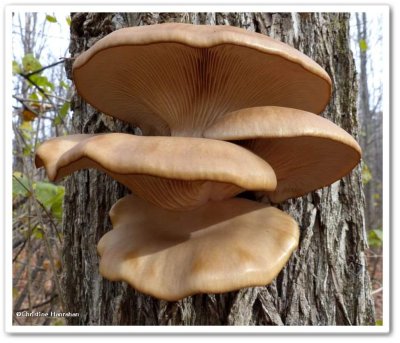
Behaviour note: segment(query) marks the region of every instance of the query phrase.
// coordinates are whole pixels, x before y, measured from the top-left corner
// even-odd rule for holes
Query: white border
[[[12,277],[7,278],[5,298],[5,331],[12,333],[153,333],[289,333],[385,333],[389,332],[389,298],[390,290],[389,278],[390,266],[388,262],[390,238],[388,233],[390,225],[389,208],[389,192],[390,188],[389,167],[389,91],[390,87],[389,70],[390,57],[389,52],[389,6],[357,6],[336,5],[267,5],[253,4],[239,4],[235,1],[219,1],[228,3],[224,5],[200,4],[189,5],[183,4],[168,5],[164,4],[110,5],[57,5],[58,10],[72,11],[105,12],[115,11],[124,12],[146,11],[153,12],[184,12],[188,11],[199,12],[233,12],[317,12],[382,12],[384,20],[383,26],[384,50],[388,52],[384,57],[385,69],[383,109],[384,113],[383,132],[384,165],[383,182],[383,195],[384,211],[383,215],[384,239],[384,278],[383,282],[384,292],[383,303],[384,301],[383,326],[361,326],[353,327],[331,326],[327,327],[297,326],[286,326],[282,327],[264,326],[196,326],[192,327],[178,326],[87,326],[83,327],[67,326],[12,326]],[[5,151],[5,196],[4,200],[5,218],[5,248],[6,276],[12,275],[12,233],[11,202],[6,200],[11,199],[12,152],[11,135],[12,131],[11,118],[7,118],[4,128],[6,140],[4,145]],[[4,13],[5,37],[5,80],[4,88],[6,94],[4,112],[8,114],[11,107],[11,67],[12,63],[11,48],[11,11],[53,12],[54,5],[24,5],[7,6]]]

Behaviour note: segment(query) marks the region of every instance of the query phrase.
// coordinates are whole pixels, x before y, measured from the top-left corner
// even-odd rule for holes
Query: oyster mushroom
[[[262,159],[240,146],[227,142],[201,138],[179,137],[147,137],[118,133],[91,135],[74,135],[55,138],[47,141],[38,148],[36,154],[36,167],[45,167],[50,180],[57,180],[77,170],[88,168],[95,168],[105,172],[126,186],[134,193],[160,207],[175,210],[186,210],[200,206],[209,201],[214,201],[232,197],[244,190],[273,190],[276,186],[276,177],[271,167]]]
[[[240,142],[240,144],[261,157],[271,165],[277,176],[277,186],[275,190],[265,192],[273,203],[278,203],[290,198],[298,197],[333,183],[349,173],[359,162],[361,158],[361,148],[351,135],[332,122],[322,117],[303,111],[289,108],[277,107],[257,107],[240,110],[230,113],[217,121],[204,132],[204,137],[235,142]]]
[[[145,135],[202,136],[203,130],[224,114],[239,109],[258,106],[283,106],[319,113],[324,109],[329,100],[331,92],[331,81],[327,73],[313,60],[288,45],[261,34],[230,26],[210,26],[173,23],[126,28],[115,31],[98,41],[89,49],[77,57],[73,65],[73,79],[79,94],[89,103],[104,113],[140,127]]]
[[[98,252],[101,257],[100,272],[105,278],[115,281],[126,281],[137,290],[163,300],[173,301],[198,293],[220,293],[239,289],[245,287],[266,285],[276,277],[298,245],[299,233],[297,224],[290,216],[275,208],[249,200],[236,198],[213,203],[209,202],[203,206],[192,211],[176,212],[162,209],[130,194],[118,201],[109,212],[114,229],[103,235],[98,244]]]

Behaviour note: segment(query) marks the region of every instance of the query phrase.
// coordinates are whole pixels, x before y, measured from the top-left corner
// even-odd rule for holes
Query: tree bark
[[[280,208],[292,215],[299,224],[301,232],[300,245],[276,280],[269,286],[244,289],[240,291],[214,295],[203,294],[189,297],[177,302],[166,302],[141,294],[122,282],[110,282],[99,276],[96,246],[101,236],[111,229],[108,212],[112,205],[127,192],[123,187],[102,173],[93,170],[77,172],[67,179],[64,216],[63,285],[66,310],[80,313],[79,317],[70,319],[69,324],[76,325],[374,325],[374,310],[364,253],[366,246],[364,219],[364,202],[359,166],[352,173],[331,186],[283,204]],[[96,41],[116,29],[128,26],[145,25],[166,22],[183,22],[197,24],[232,25],[269,35],[295,47],[311,57],[329,73],[333,82],[333,92],[331,100],[323,115],[348,131],[357,139],[358,125],[356,102],[357,93],[354,62],[349,47],[349,14],[304,13],[298,14],[282,13],[77,13],[72,15],[70,51],[73,57],[88,49]],[[75,95],[72,106],[74,113],[73,125],[77,133],[112,132],[117,131],[136,133],[134,128],[98,112]],[[66,69],[71,76],[71,64]]]

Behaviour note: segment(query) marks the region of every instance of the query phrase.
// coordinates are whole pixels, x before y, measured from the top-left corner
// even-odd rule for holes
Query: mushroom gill
[[[288,45],[261,34],[229,26],[212,26],[170,23],[147,26],[124,28],[113,32],[97,42],[89,49],[77,57],[73,65],[73,78],[79,94],[90,104],[107,114],[140,127],[145,135],[163,135],[201,137],[202,131],[225,113],[245,108],[259,106],[280,106],[296,108],[316,113],[322,112],[330,98],[331,88],[331,81],[327,73],[310,58]]]
[[[361,156],[361,148],[351,135],[327,119],[304,111],[289,108],[277,107],[258,107],[244,109],[227,114],[205,130],[204,137],[212,139],[220,139],[238,143],[264,159],[271,165],[277,176],[277,186],[275,190],[265,192],[271,202],[278,203],[288,199],[301,196],[315,190],[331,184],[346,175],[359,163]]]

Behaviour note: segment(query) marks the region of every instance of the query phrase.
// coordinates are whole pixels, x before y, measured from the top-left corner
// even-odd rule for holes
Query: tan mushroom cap
[[[272,202],[278,203],[287,199],[297,197],[331,184],[346,175],[359,163],[361,156],[361,148],[352,136],[338,126],[326,119],[307,112],[289,108],[275,107],[260,107],[245,109],[228,114],[215,123],[204,132],[204,137],[232,141],[243,140],[242,145],[267,161],[272,167],[276,174],[278,182],[275,190],[266,193]]]
[[[262,159],[245,149],[232,143],[201,138],[171,137],[147,137],[118,133],[92,135],[77,135],[61,137],[49,140],[39,147],[36,154],[36,165],[45,167],[50,180],[57,180],[78,170],[86,168],[95,168],[105,172],[126,186],[134,193],[158,206],[170,209],[185,210],[199,206],[210,200],[219,200],[231,197],[246,189],[253,190],[273,190],[276,186],[276,177],[271,167]]]
[[[173,301],[198,293],[220,293],[239,289],[245,287],[266,285],[276,277],[298,245],[299,233],[297,224],[290,216],[275,208],[244,199],[235,198],[215,203],[209,203],[192,211],[182,212],[168,211],[154,206],[130,194],[117,202],[110,211],[113,229],[102,237],[98,244],[98,252],[101,256],[100,273],[106,278],[113,281],[126,281],[133,287],[142,292],[164,300]]]
[[[77,57],[73,66],[73,75],[75,84],[80,95],[89,103],[103,112],[130,123],[140,126],[145,134],[185,136],[201,136],[202,130],[223,114],[243,108],[270,105],[296,108],[320,114],[329,100],[331,92],[331,81],[327,73],[314,61],[294,48],[264,35],[229,26],[212,26],[169,23],[137,27],[124,28],[113,32],[97,42],[88,50]]]

